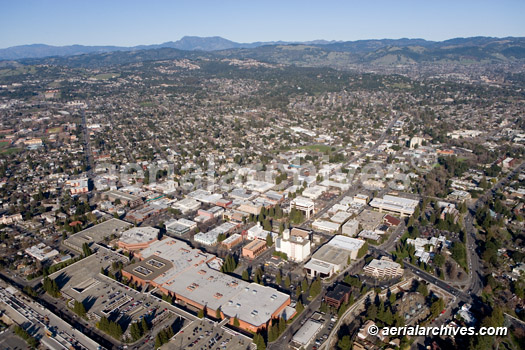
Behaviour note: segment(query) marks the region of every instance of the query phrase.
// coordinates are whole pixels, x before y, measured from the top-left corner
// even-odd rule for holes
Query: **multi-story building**
[[[249,259],[253,259],[257,257],[264,252],[267,248],[266,242],[261,240],[256,239],[250,242],[242,248],[242,256]]]
[[[370,276],[380,279],[401,277],[404,271],[399,263],[394,262],[390,259],[386,257],[382,257],[381,259],[374,259],[363,269],[364,273]]]
[[[290,204],[290,211],[293,207],[294,208],[303,212],[307,220],[308,219],[313,215],[315,209],[315,205],[313,201],[310,199],[303,197],[299,196],[291,201]]]
[[[411,215],[414,213],[415,209],[419,202],[418,200],[413,200],[396,196],[386,195],[382,198],[375,198],[370,202],[370,206],[379,209],[380,212],[385,211],[397,213],[402,215]]]
[[[293,228],[290,230],[287,229],[283,231],[283,236],[276,239],[276,251],[281,252],[286,254],[289,260],[296,262],[301,262],[305,260],[310,254],[311,246],[310,235],[310,231],[305,230],[298,228]]]
[[[123,232],[119,240],[118,244],[119,248],[129,251],[134,251],[144,249],[148,247],[153,242],[157,241],[159,232],[161,230],[151,227],[135,227]]]

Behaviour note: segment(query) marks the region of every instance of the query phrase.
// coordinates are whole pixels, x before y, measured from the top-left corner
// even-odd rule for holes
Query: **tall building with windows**
[[[284,230],[282,237],[277,238],[276,243],[276,251],[281,252],[286,254],[289,260],[296,262],[301,262],[305,260],[310,254],[311,245],[310,236],[310,231],[305,230],[298,228],[293,228],[290,230]]]

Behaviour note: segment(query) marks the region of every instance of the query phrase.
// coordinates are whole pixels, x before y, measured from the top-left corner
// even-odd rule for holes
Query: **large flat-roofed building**
[[[385,211],[397,213],[403,215],[411,215],[414,213],[415,209],[419,202],[418,200],[414,200],[390,195],[386,195],[382,198],[375,198],[370,202],[370,206],[378,209],[381,211]]]
[[[190,231],[189,227],[186,226],[179,223],[178,220],[174,219],[169,221],[165,224],[166,232],[169,234],[177,236],[181,236],[189,232]]]
[[[359,221],[355,220],[348,220],[342,227],[342,233],[351,237],[352,237],[356,236],[359,230]]]
[[[340,224],[324,220],[316,220],[312,223],[312,227],[315,231],[316,230],[329,233],[333,233],[337,232],[340,226]]]
[[[315,205],[313,201],[310,199],[303,197],[299,196],[291,201],[290,204],[290,211],[293,207],[294,208],[303,212],[307,220],[308,219],[309,219],[311,215],[313,215],[315,209]]]
[[[62,242],[65,246],[78,252],[82,252],[82,247],[85,242],[89,245],[93,243],[98,243],[103,241],[106,237],[110,237],[112,235],[120,236],[121,233],[132,226],[130,223],[114,218],[79,232],[71,236]]]
[[[253,332],[266,327],[271,319],[282,316],[290,302],[290,296],[271,288],[248,282],[219,272],[221,261],[216,256],[192,248],[184,242],[171,238],[165,238],[152,244],[147,248],[135,254],[140,262],[125,267],[122,271],[122,275],[142,285],[149,284],[157,288],[163,293],[172,296],[181,304],[204,310],[214,317],[219,308],[223,317],[228,318],[232,326],[236,317],[239,321],[240,327]],[[288,318],[294,315],[284,315]]]
[[[185,219],[186,218],[182,218],[178,220],[173,219],[169,221],[165,224],[165,226],[167,233],[178,236],[181,236],[190,231],[197,228],[197,223],[191,220]]]
[[[276,239],[276,251],[281,252],[286,254],[289,260],[296,262],[301,262],[305,260],[310,254],[311,249],[310,232],[299,228],[292,228],[291,230],[287,229],[283,231],[283,236]]]
[[[297,348],[306,348],[311,343],[324,325],[320,322],[312,319],[308,319],[300,329],[293,335],[292,342],[298,345]]]
[[[127,205],[129,205],[130,208],[134,208],[143,204],[143,202],[141,198],[137,196],[124,192],[116,190],[112,190],[108,191],[103,194],[112,202],[116,202],[114,201],[119,200],[122,204]]]
[[[160,230],[152,227],[135,227],[123,232],[119,240],[118,244],[119,248],[129,251],[134,251],[143,249],[148,247],[152,243],[158,239],[158,235]]]
[[[315,186],[306,188],[302,193],[302,196],[309,198],[313,200],[318,199],[322,194],[328,190],[328,188],[323,186],[317,185]]]
[[[52,258],[60,254],[59,253],[56,249],[54,249],[48,246],[44,243],[40,243],[38,244],[33,246],[25,249],[25,252],[31,256],[39,261],[44,261]]]
[[[88,179],[86,178],[79,178],[81,179],[67,180],[65,185],[69,186],[70,192],[73,195],[79,194],[83,194],[89,192]]]
[[[185,198],[173,204],[173,208],[176,209],[180,210],[183,214],[188,213],[192,211],[198,210],[200,208],[201,204],[200,202],[192,198]]]
[[[236,229],[240,225],[232,222],[226,222],[222,224],[205,233],[199,233],[194,236],[194,240],[199,243],[205,245],[215,245],[218,241],[218,236],[221,234],[227,234],[231,232]]]
[[[128,219],[136,223],[139,223],[151,217],[157,216],[168,208],[163,205],[160,205],[156,203],[150,203],[141,208],[131,211],[126,215],[126,219]]]
[[[261,240],[256,239],[250,242],[242,248],[242,256],[247,258],[249,259],[253,259],[257,257],[261,254],[267,249],[266,242]]]
[[[262,240],[266,240],[266,239],[269,233],[272,237],[273,242],[274,241],[278,238],[278,234],[275,233],[270,231],[264,230],[262,226],[261,226],[259,222],[257,222],[257,224],[248,229],[246,238],[250,240],[256,240],[254,239]]]
[[[338,272],[343,270],[348,264],[348,259],[353,260],[357,258],[357,254],[359,250],[365,243],[363,240],[352,238],[342,235],[337,235],[315,252],[310,260],[304,267],[305,271],[309,276],[314,277],[328,278]]]
[[[380,260],[376,259],[372,260],[363,270],[364,273],[368,275],[379,279],[401,277],[404,271],[399,263],[397,263],[386,257],[382,257]]]

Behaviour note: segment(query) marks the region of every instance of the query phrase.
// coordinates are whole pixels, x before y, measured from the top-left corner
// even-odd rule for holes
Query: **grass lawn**
[[[62,127],[54,127],[56,128],[51,128],[47,130],[47,133],[53,134],[54,133],[60,133],[62,131]]]
[[[17,153],[22,149],[20,148],[1,148],[0,150],[0,154],[4,154],[7,155],[15,153]]]
[[[327,145],[319,144],[314,144],[316,145],[312,145],[302,146],[298,148],[301,149],[305,149],[320,152],[325,153],[330,152],[332,147]]]
[[[93,77],[98,80],[106,80],[112,78],[114,78],[120,76],[120,74],[116,73],[104,73],[96,75]]]

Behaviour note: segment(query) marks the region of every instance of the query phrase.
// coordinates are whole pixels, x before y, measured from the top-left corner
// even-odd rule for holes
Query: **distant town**
[[[157,59],[92,66],[72,58],[72,63],[27,62],[0,70],[0,347],[51,349],[345,349],[523,349],[525,338],[525,133],[523,72],[507,65],[439,65],[361,66],[350,69],[296,66],[264,59],[220,57],[194,54],[191,58]],[[507,336],[372,336],[369,327],[416,326],[508,326]]]

